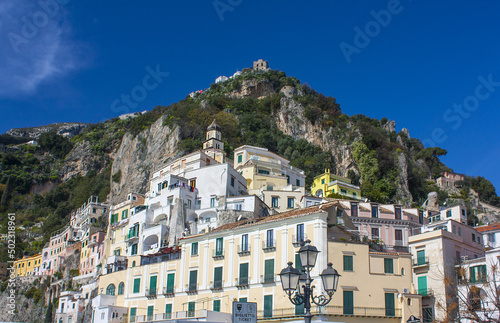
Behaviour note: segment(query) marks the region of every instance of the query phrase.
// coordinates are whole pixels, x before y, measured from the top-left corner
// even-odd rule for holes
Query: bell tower
[[[203,150],[206,154],[210,156],[216,160],[220,163],[223,163],[225,158],[224,143],[221,139],[221,129],[214,119],[207,129],[205,142],[204,140],[203,145]]]

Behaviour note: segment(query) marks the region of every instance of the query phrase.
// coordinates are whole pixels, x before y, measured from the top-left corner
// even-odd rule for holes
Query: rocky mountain
[[[36,139],[42,134],[51,131],[55,131],[58,135],[66,136],[71,138],[79,134],[87,125],[83,123],[56,123],[50,125],[37,127],[23,128],[13,128],[6,132],[6,134],[16,137],[20,137],[27,138]]]

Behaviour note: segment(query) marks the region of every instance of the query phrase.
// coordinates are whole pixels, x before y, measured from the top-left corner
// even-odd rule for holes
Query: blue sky
[[[218,75],[229,75],[260,58],[268,60],[271,68],[282,70],[308,84],[323,94],[335,97],[345,113],[395,120],[397,129],[407,128],[412,136],[449,150],[443,161],[457,172],[487,177],[499,188],[500,176],[496,166],[500,156],[498,121],[500,117],[500,46],[498,42],[500,2],[491,1],[458,1],[447,3],[420,0],[382,1],[266,1],[262,0],[116,1],[41,0],[42,6],[38,1],[18,0],[0,0],[0,133],[14,127],[37,126],[57,122],[97,122],[127,112],[149,110],[158,105],[168,105],[183,99],[190,91],[207,88]],[[157,76],[148,78],[146,91],[143,82],[152,72]],[[123,104],[126,96],[131,96],[129,106]]]

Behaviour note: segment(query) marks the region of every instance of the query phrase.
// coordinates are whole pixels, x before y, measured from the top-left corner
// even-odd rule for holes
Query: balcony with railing
[[[249,278],[247,277],[239,277],[236,281],[236,287],[239,289],[244,289],[249,287]]]
[[[310,309],[312,314],[317,314],[337,316],[346,316],[353,317],[353,316],[370,318],[377,317],[388,317],[401,318],[402,314],[401,309],[397,308],[371,307],[350,307],[327,305],[328,306],[318,307],[314,306]],[[299,312],[296,308],[280,308],[282,309],[261,310],[257,312],[258,320],[269,318],[275,319],[296,317],[302,319],[304,314],[303,312]]]
[[[150,289],[146,289],[145,296],[149,299],[155,299],[157,296],[157,290],[156,288],[152,288]]]
[[[185,291],[188,295],[197,294],[198,290],[198,284],[196,283],[190,283],[185,285]]]
[[[222,248],[214,250],[213,255],[214,256],[212,256],[214,260],[217,260],[224,259],[224,251],[226,251]]]
[[[175,294],[175,286],[171,285],[167,285],[163,290],[163,295],[166,297],[173,297]]]
[[[263,275],[261,275],[261,283],[265,284],[270,283],[275,283],[276,281],[275,274],[273,273],[267,273]]]
[[[238,254],[241,256],[249,255],[250,253],[250,245],[248,244],[244,244],[242,245],[238,245]]]
[[[413,259],[413,266],[414,268],[426,266],[429,266],[429,258],[427,257],[418,257],[415,259]]]
[[[215,281],[210,284],[210,290],[215,291],[221,291],[223,288],[223,281]]]
[[[262,246],[262,248],[264,252],[268,252],[275,251],[276,249],[276,240],[272,239],[273,240],[267,240],[263,241]]]
[[[302,243],[306,241],[307,240],[307,236],[304,234],[301,234],[297,235],[292,235],[292,243],[294,247],[300,247]]]
[[[435,294],[433,294],[433,290],[432,289],[424,288],[419,288],[417,292],[420,295],[424,297],[431,297]]]
[[[139,231],[137,230],[131,230],[125,237],[125,241],[128,242],[133,242],[139,239]]]

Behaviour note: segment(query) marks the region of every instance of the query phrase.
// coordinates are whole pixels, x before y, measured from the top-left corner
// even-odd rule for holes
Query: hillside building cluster
[[[341,275],[338,287],[330,305],[312,308],[316,319],[339,322],[406,322],[412,317],[425,322],[460,315],[462,309],[483,310],[480,284],[492,280],[491,263],[498,263],[500,224],[474,228],[467,225],[467,210],[460,204],[436,211],[370,202],[361,196],[360,189],[348,179],[326,172],[314,178],[310,196],[306,193],[305,172],[291,165],[290,161],[264,148],[245,145],[235,149],[232,161],[226,156],[221,129],[214,120],[208,128],[202,149],[181,157],[157,169],[149,180],[149,190],[144,194],[130,192],[125,201],[112,205],[100,202],[94,197],[73,213],[67,227],[53,234],[41,254],[15,261],[15,272],[19,279],[32,280],[42,276],[52,276],[50,300],[58,299],[55,323],[72,323],[81,321],[86,305],[92,308],[92,322],[231,322],[232,301],[257,303],[258,321],[298,321],[305,314],[303,305],[292,306],[283,291],[278,273],[291,261],[300,269],[302,264],[296,252],[307,239],[320,250],[316,266],[311,273],[316,294],[324,291],[319,274],[330,261]],[[60,276],[66,270],[73,271],[71,284]],[[267,69],[268,65],[258,61],[254,69]],[[498,310],[490,305],[487,310],[498,316]],[[333,193],[342,195],[344,199],[327,197]],[[467,275],[459,274],[463,267]]]

